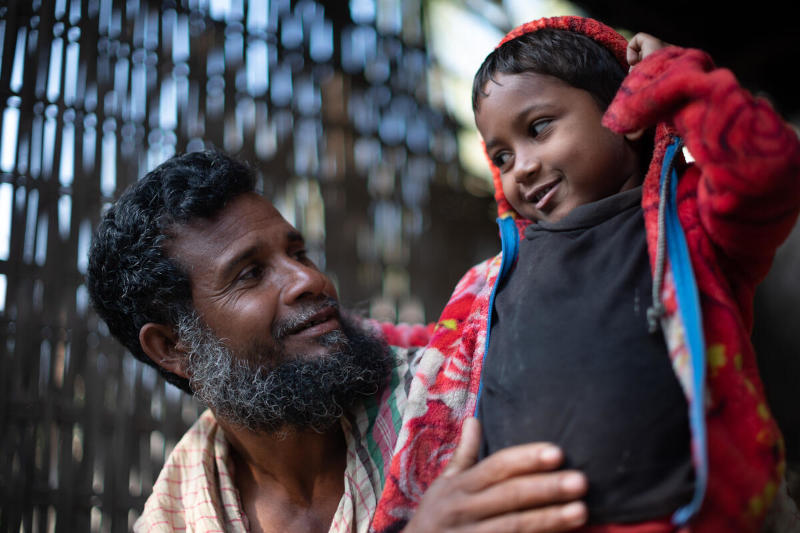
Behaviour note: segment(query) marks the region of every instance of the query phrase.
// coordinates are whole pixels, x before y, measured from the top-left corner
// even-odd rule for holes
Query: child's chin
[[[515,210],[520,217],[526,220],[533,222],[539,222],[544,220],[548,220],[548,217],[543,213],[535,208],[531,205],[526,205],[520,206],[515,206]]]

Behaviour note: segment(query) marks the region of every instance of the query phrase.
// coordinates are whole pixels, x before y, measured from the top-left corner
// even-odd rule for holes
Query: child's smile
[[[555,197],[558,187],[562,180],[561,178],[557,178],[546,182],[532,188],[528,193],[524,194],[524,200],[527,202],[533,203],[538,210],[543,211],[547,211],[551,200]]]
[[[517,212],[528,220],[558,221],[576,207],[637,186],[640,182],[636,152],[624,136],[615,134],[601,125],[602,111],[589,92],[574,87],[554,77],[530,72],[517,74],[499,74],[483,88],[486,95],[481,98],[475,116],[477,126],[484,139],[490,159],[500,170],[504,195]]]

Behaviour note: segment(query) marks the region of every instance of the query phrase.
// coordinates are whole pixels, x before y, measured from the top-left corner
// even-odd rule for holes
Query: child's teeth
[[[549,186],[544,189],[540,191],[535,195],[534,200],[536,202],[540,201],[547,193],[551,188]]]

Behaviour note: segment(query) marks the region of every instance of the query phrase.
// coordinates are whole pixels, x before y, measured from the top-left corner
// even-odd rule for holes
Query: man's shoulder
[[[415,346],[411,347],[390,346],[390,348],[394,362],[394,366],[392,370],[393,375],[403,378],[409,378],[413,375],[418,364],[421,356],[424,351],[424,347]]]
[[[354,410],[351,417],[360,432],[365,435],[371,435],[376,425],[385,428],[377,433],[384,438],[389,434],[395,434],[399,426],[407,401],[408,386],[413,376],[413,371],[417,356],[422,353],[423,349],[389,346],[392,358],[392,367],[384,387],[375,395],[365,398]],[[381,447],[387,446],[392,448],[395,436],[391,436]]]
[[[135,525],[135,531],[149,531],[158,530],[163,524],[175,529],[187,526],[195,517],[194,510],[203,508],[205,504],[203,495],[217,493],[219,480],[214,473],[227,462],[227,444],[212,411],[206,410],[186,432],[169,455],[154,485],[141,516]],[[209,512],[208,520],[215,522],[220,519]]]
[[[169,454],[154,486],[153,494],[157,495],[157,489],[162,488],[170,492],[175,492],[182,483],[189,479],[195,479],[206,471],[208,466],[213,467],[219,448],[217,440],[224,439],[213,413],[209,410],[205,410],[189,429],[184,434]]]
[[[209,450],[213,452],[215,438],[220,430],[219,426],[214,415],[210,410],[206,409],[183,435],[169,455],[165,463],[165,467],[174,463],[180,463],[184,461],[188,458],[198,457]]]

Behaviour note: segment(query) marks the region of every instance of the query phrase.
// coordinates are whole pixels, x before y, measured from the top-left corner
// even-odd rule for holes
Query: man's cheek
[[[333,283],[330,279],[328,279],[326,291],[325,289],[325,295],[337,301],[338,303],[338,293]]]

